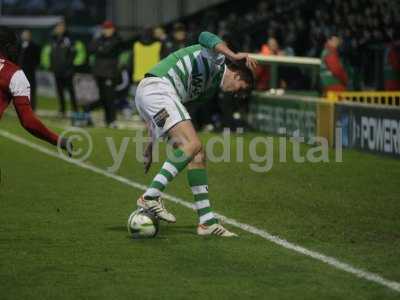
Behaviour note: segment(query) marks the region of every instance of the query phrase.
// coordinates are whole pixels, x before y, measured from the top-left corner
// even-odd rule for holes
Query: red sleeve
[[[25,129],[33,135],[37,137],[54,145],[58,145],[57,144],[59,137],[57,134],[51,131],[36,117],[31,108],[28,97],[20,96],[15,97],[13,102],[21,124]]]
[[[348,81],[348,77],[346,72],[341,63],[339,57],[335,54],[331,54],[327,56],[326,56],[325,60],[326,64],[329,69],[333,74],[335,76],[340,79],[341,82],[345,85],[346,85]]]

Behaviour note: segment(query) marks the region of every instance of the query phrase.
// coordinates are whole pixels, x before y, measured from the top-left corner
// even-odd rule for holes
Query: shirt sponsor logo
[[[202,74],[198,73],[193,73],[192,76],[192,80],[190,98],[193,99],[197,97],[197,96],[201,94],[203,86],[203,81]]]
[[[158,112],[153,118],[153,119],[155,123],[158,127],[163,128],[166,122],[166,121],[169,117],[169,115],[165,108],[164,108]]]

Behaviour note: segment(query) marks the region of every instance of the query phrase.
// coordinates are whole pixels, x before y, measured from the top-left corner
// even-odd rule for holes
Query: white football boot
[[[238,235],[234,233],[229,231],[221,225],[219,224],[215,224],[208,226],[204,224],[199,224],[197,228],[197,234],[202,236],[213,235],[224,237],[237,237]]]
[[[141,196],[137,201],[137,205],[142,208],[152,213],[157,217],[160,219],[169,223],[175,223],[176,219],[174,215],[167,211],[161,198],[161,197],[155,200],[145,200],[143,196]]]

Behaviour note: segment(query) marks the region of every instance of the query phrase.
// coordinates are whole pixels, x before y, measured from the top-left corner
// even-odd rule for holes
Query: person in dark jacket
[[[105,121],[107,126],[114,128],[116,127],[116,120],[115,89],[120,77],[120,71],[118,65],[118,59],[121,52],[121,39],[117,33],[114,24],[110,21],[105,21],[102,26],[102,32],[101,36],[93,41],[88,49],[95,57],[95,61],[92,70],[92,74],[96,79],[99,90],[100,98],[100,102],[104,109],[105,113]],[[87,108],[87,112],[99,105],[95,103]]]
[[[24,72],[30,84],[30,93],[31,97],[30,100],[32,109],[35,110],[37,102],[36,99],[36,86],[37,88],[36,79],[36,70],[40,62],[40,47],[36,43],[32,41],[32,35],[30,30],[23,30],[21,34],[21,45],[20,49],[21,49],[19,56],[18,62],[20,66]]]
[[[67,31],[66,25],[64,21],[57,24],[54,30],[51,46],[50,65],[55,77],[57,90],[60,106],[60,114],[64,117],[66,112],[64,91],[67,90],[69,93],[73,112],[77,114],[78,108],[73,84],[74,66],[75,50],[74,45]]]
[[[164,58],[170,54],[180,49],[184,48],[188,46],[187,33],[185,25],[181,23],[175,23],[173,27],[172,40],[167,40],[163,42],[163,46],[161,52],[161,57]]]

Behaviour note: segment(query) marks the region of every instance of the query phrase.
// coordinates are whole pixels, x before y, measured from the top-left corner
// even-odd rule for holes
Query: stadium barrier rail
[[[271,88],[278,88],[278,67],[281,65],[291,66],[295,66],[304,69],[308,69],[311,73],[312,86],[316,86],[319,79],[319,71],[321,63],[321,59],[317,58],[304,57],[286,56],[277,56],[275,55],[271,56],[267,56],[259,54],[251,54],[250,56],[256,60],[263,65],[270,65],[271,79],[270,84]]]
[[[327,93],[327,100],[333,102],[342,102],[344,101],[356,103],[361,103],[375,105],[382,105],[389,106],[400,107],[400,91],[390,92],[377,92],[373,91],[367,92],[331,92],[333,91]]]

